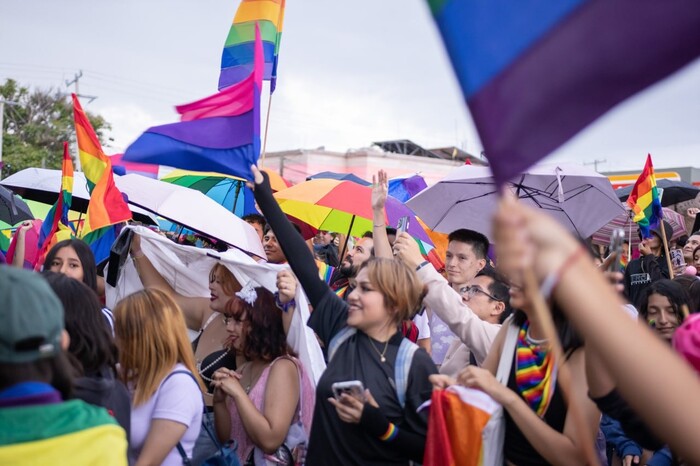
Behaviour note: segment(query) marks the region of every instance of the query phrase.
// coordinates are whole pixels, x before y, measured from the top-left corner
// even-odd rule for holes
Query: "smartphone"
[[[406,232],[408,228],[409,224],[409,217],[407,216],[403,216],[398,220],[396,229],[397,231],[397,236],[404,232]]]
[[[363,402],[365,401],[364,386],[362,382],[358,380],[353,380],[351,381],[346,381],[333,383],[331,388],[336,399],[340,399],[341,395],[345,393]]]
[[[619,271],[621,256],[622,258],[622,251],[624,243],[624,229],[618,228],[612,231],[610,238],[610,256],[614,256],[608,267],[608,271],[611,272]]]
[[[675,268],[682,267],[686,265],[683,255],[683,251],[680,249],[672,249],[670,252],[670,257],[672,265]]]

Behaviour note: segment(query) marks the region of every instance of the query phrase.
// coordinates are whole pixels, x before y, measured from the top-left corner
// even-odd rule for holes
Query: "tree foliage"
[[[30,89],[21,85],[12,79],[8,79],[0,87],[0,99],[18,103],[14,105],[5,105],[2,146],[2,156],[4,164],[2,171],[3,178],[28,167],[61,168],[63,152],[63,141],[74,141],[74,129],[72,104],[69,93],[54,89]],[[100,116],[93,115],[88,112],[88,117],[101,141],[104,141],[104,133],[110,129],[110,125]],[[77,154],[71,154],[74,160]]]

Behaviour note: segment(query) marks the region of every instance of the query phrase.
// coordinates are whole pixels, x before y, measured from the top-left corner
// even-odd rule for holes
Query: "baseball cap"
[[[24,363],[54,356],[61,351],[61,337],[64,326],[64,312],[62,304],[45,280],[36,273],[9,266],[0,266],[0,298],[2,302],[0,308],[0,362],[9,363]]]

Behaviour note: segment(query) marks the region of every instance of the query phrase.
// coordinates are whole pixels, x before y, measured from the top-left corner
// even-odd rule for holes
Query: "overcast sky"
[[[267,150],[326,147],[338,151],[369,146],[374,141],[408,138],[425,147],[457,146],[477,155],[482,150],[425,0],[288,0],[280,56],[278,87],[273,97]],[[222,48],[239,0],[0,0],[0,80],[11,77],[26,85],[66,89],[65,82],[81,69],[80,94],[98,96],[92,104],[83,99],[84,108],[102,115],[113,125],[112,141],[107,153],[120,152],[149,126],[176,121],[174,105],[188,102],[216,92]],[[678,74],[615,108],[554,154],[554,159],[589,163],[600,159],[599,170],[641,169],[647,152],[651,152],[656,167],[700,165],[700,62],[696,61]]]

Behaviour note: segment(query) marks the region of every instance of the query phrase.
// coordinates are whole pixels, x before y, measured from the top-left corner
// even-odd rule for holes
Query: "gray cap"
[[[0,362],[11,363],[24,363],[54,356],[61,351],[61,337],[64,326],[64,310],[61,302],[44,279],[36,273],[8,266],[0,266]]]

